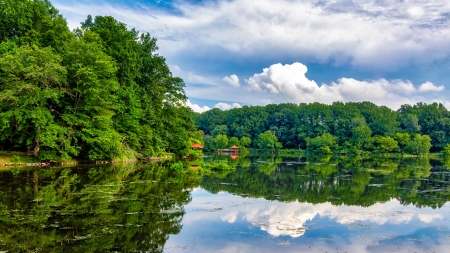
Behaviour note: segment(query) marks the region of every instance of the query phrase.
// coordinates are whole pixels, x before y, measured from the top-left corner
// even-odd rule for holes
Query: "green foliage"
[[[427,135],[414,134],[414,135],[409,144],[410,145],[407,145],[405,149],[410,153],[420,155],[427,155],[432,145],[431,144],[431,138]]]
[[[228,146],[232,146],[235,145],[239,147],[241,146],[239,139],[236,137],[231,137],[229,140],[228,144],[230,145]]]
[[[252,142],[252,141],[249,137],[245,136],[243,136],[242,138],[241,136],[240,142],[241,146],[245,147],[246,148],[250,146]]]
[[[218,162],[214,163],[203,163],[202,166],[203,167],[207,169],[214,170],[235,170],[236,168],[232,166],[225,162]]]
[[[193,119],[193,112],[185,106],[186,98],[183,81],[179,78],[173,77],[163,57],[156,54],[156,40],[148,34],[142,34],[109,16],[88,17],[81,27],[70,33],[65,20],[47,0],[37,1],[16,1],[8,0],[0,3],[0,23],[3,28],[0,33],[0,149],[8,150],[32,151],[36,157],[41,152],[49,152],[63,158],[78,157],[93,160],[110,160],[136,157],[160,155],[167,151],[182,156],[188,152],[188,138],[194,138],[203,143],[203,132],[196,131]],[[41,155],[41,159],[48,160],[47,155]]]
[[[394,111],[384,106],[378,106],[370,102],[335,102],[331,105],[317,103],[303,104],[272,104],[264,107],[258,106],[246,106],[225,111],[216,108],[195,116],[197,126],[207,134],[217,133],[219,129],[226,129],[229,137],[236,137],[241,139],[241,146],[245,146],[242,141],[242,137],[249,137],[253,142],[253,148],[259,147],[257,140],[261,134],[269,130],[276,136],[284,148],[303,149],[307,147],[307,141],[327,133],[337,137],[337,143],[342,153],[362,154],[374,151],[381,152],[380,143],[374,144],[373,136],[380,136],[391,137],[398,142],[398,147],[391,150],[397,152],[408,153],[407,147],[409,142],[406,135],[401,136],[396,134],[409,134],[412,138],[414,134],[428,135],[431,139],[431,151],[438,151],[443,149],[450,139],[450,114],[442,104],[433,103],[433,104],[418,103],[414,106],[404,105],[398,111]],[[329,152],[326,148],[322,151]]]
[[[444,147],[443,152],[444,156],[446,157],[450,157],[450,144],[448,144]]]
[[[10,160],[11,163],[17,163],[21,161],[21,160],[20,156],[16,155],[14,155]]]
[[[228,127],[225,125],[220,125],[216,126],[211,132],[211,135],[216,138],[219,135],[223,135],[227,136],[228,134]]]
[[[268,130],[263,133],[261,133],[256,141],[260,149],[265,150],[269,150],[273,151],[276,149],[282,148],[282,147],[281,143],[278,142],[278,138],[269,130]]]
[[[375,136],[373,137],[374,145],[374,150],[380,153],[388,153],[392,151],[396,148],[398,148],[398,143],[394,138],[387,136]]]
[[[325,154],[329,154],[333,152],[337,149],[337,137],[332,135],[328,133],[323,134],[323,135],[310,139],[307,140],[307,149],[308,151],[317,152]]]
[[[228,146],[228,137],[226,135],[220,134],[215,138],[215,146],[219,149],[224,149],[228,148],[229,144]]]
[[[182,162],[180,161],[174,163],[170,166],[170,170],[175,172],[179,172],[183,171],[183,169],[184,167]]]
[[[212,136],[206,136],[204,139],[204,150],[208,152],[210,152],[217,149],[216,145],[215,140]]]

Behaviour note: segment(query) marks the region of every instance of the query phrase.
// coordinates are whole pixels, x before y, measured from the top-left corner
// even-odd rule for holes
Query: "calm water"
[[[352,157],[324,157],[316,159],[261,157],[231,159],[227,157],[207,157],[205,161],[223,160],[237,168],[235,172],[220,172],[201,177],[195,169],[185,173],[170,171],[170,162],[96,167],[91,166],[67,168],[25,169],[16,168],[0,172],[0,252],[263,252],[448,252],[450,248],[450,170],[439,162],[426,159],[360,159]]]

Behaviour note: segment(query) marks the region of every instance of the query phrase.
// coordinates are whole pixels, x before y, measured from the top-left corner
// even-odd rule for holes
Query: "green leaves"
[[[184,106],[186,98],[183,81],[179,78],[173,77],[163,57],[156,54],[156,40],[148,34],[142,34],[109,16],[88,17],[81,27],[70,33],[64,19],[48,1],[15,1],[7,0],[0,3],[0,24],[3,28],[0,34],[0,148],[5,149],[33,150],[36,156],[40,150],[54,152],[63,157],[80,156],[93,160],[100,159],[121,159],[127,157],[158,155],[168,150],[181,154],[187,150],[190,133],[196,131],[192,119],[192,111]]]
[[[55,122],[55,111],[54,107],[58,105],[59,101],[63,94],[60,88],[65,85],[66,79],[66,68],[61,65],[61,58],[49,48],[44,48],[23,46],[4,53],[0,59],[0,121],[4,123],[0,129],[0,142],[10,140],[10,146],[22,148],[39,150],[40,146],[49,148],[60,149],[61,138],[65,131]]]

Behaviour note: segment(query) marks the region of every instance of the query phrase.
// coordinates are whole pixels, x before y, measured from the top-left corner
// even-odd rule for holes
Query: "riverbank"
[[[138,159],[134,158],[130,159],[114,160],[110,161],[106,160],[102,160],[92,161],[86,160],[68,159],[64,159],[49,161],[40,161],[35,157],[28,155],[24,152],[0,152],[0,167],[47,167],[54,166],[77,165],[82,164],[86,165],[91,164],[110,164],[127,163],[131,163],[139,161],[154,161],[165,160],[174,158],[173,154],[169,153],[159,157],[147,157]]]

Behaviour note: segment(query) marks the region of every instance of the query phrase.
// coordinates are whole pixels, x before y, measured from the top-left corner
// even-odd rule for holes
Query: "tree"
[[[66,131],[61,125],[57,124],[56,118],[60,116],[55,112],[55,108],[59,106],[63,94],[62,89],[66,82],[66,68],[61,65],[61,57],[54,53],[51,48],[40,48],[36,46],[24,46],[14,48],[8,52],[4,53],[0,59],[0,123],[0,142],[8,142],[7,147],[12,147],[18,149],[32,149],[36,156],[41,148],[47,149],[54,149],[64,152],[64,148]]]
[[[216,147],[220,149],[224,149],[228,148],[228,137],[226,135],[220,134],[215,138],[215,141]]]
[[[211,132],[211,134],[213,137],[217,137],[219,134],[224,135],[228,135],[228,129],[227,125],[219,125],[215,127]]]
[[[240,140],[240,142],[241,146],[245,147],[245,148],[250,146],[252,142],[250,138],[246,136],[243,136]]]
[[[215,140],[212,136],[206,136],[204,139],[204,150],[208,152],[210,152],[217,149],[216,145]]]
[[[408,113],[406,114],[404,114],[399,117],[399,120],[401,128],[408,133],[416,133],[420,131],[421,130],[421,126],[419,124],[418,116],[414,114]]]
[[[116,77],[117,68],[113,59],[102,51],[101,40],[97,34],[88,31],[80,38],[74,39],[66,45],[63,53],[64,63],[67,67],[68,73],[68,83],[67,88],[63,89],[65,94],[64,107],[64,112],[61,116],[64,122],[70,131],[66,141],[71,144],[85,144],[82,148],[84,154],[88,156],[91,160],[104,159],[111,159],[123,155],[122,136],[114,129],[112,118],[115,113],[117,100],[115,93],[119,87]]]
[[[239,139],[236,137],[231,137],[229,140],[229,146],[231,146],[235,145],[239,147],[240,146],[241,146]]]
[[[257,144],[261,150],[270,150],[273,152],[274,150],[282,147],[281,143],[278,142],[278,138],[269,130],[268,130],[263,133],[260,134],[257,140]]]
[[[70,31],[64,18],[52,4],[47,0],[32,1],[22,0],[5,0],[0,2],[0,28],[0,42],[12,41],[19,46],[29,46],[34,45],[42,48],[47,47],[51,47],[57,51],[61,50],[64,43],[74,37]]]
[[[307,150],[309,151],[318,152],[326,154],[332,153],[338,146],[337,145],[337,137],[330,134],[330,133],[326,133],[311,139],[307,139]]]
[[[364,118],[356,118],[352,120],[353,125],[351,141],[356,148],[367,147],[371,142],[371,138],[372,132],[370,128],[367,125]]]
[[[381,153],[388,153],[395,149],[396,148],[398,148],[398,142],[394,139],[392,137],[386,136],[375,136],[373,137],[375,148],[375,149]]]
[[[405,149],[411,153],[419,155],[427,155],[432,145],[431,144],[431,138],[427,135],[414,134],[409,144]]]

